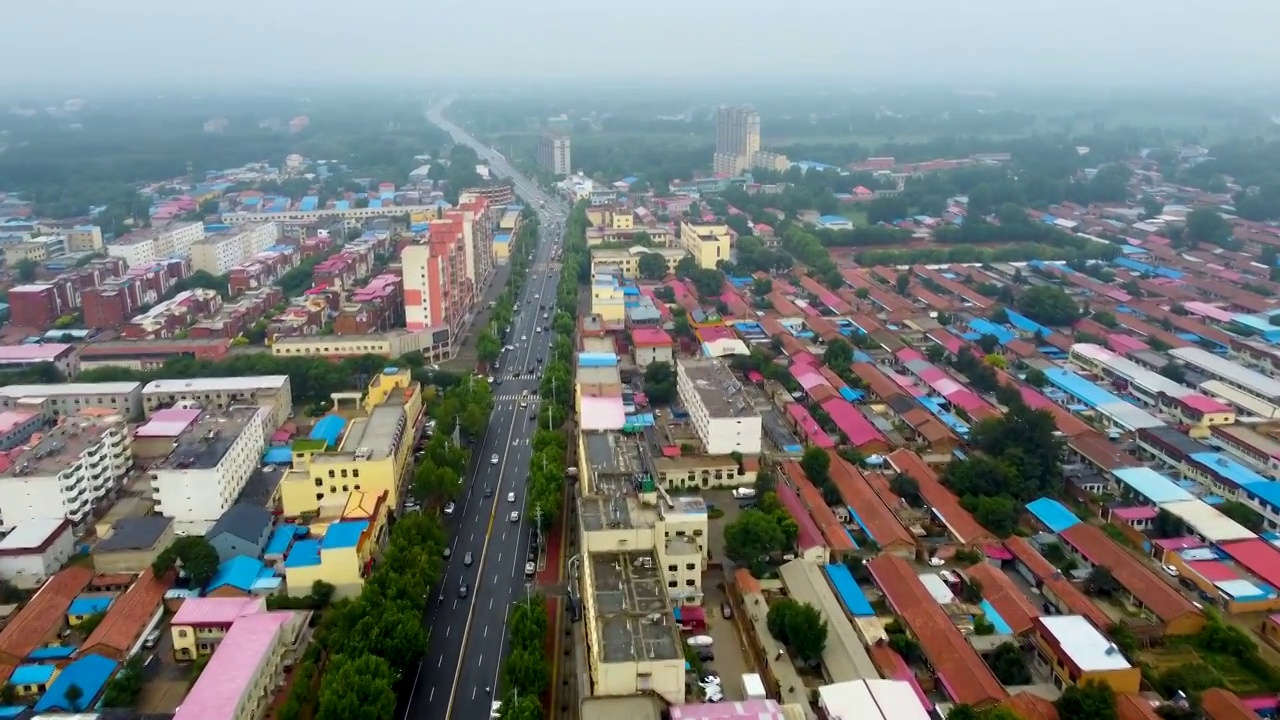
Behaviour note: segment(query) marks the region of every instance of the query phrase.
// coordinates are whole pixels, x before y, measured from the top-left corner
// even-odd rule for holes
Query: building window
[[[673,580],[668,582],[668,587],[671,588],[676,588],[678,584],[677,585],[677,581]]]
[[[686,570],[692,571],[696,569],[696,564],[692,563],[687,563],[686,566]]]
[[[342,469],[341,472],[341,477],[345,479],[346,478],[348,477],[348,470],[346,469]]]
[[[319,477],[315,477],[315,486],[318,487],[322,487],[323,485],[323,479]]]
[[[678,568],[677,565],[671,564],[672,565],[668,565],[668,572],[676,572]]]
[[[332,485],[334,486],[330,486],[329,491],[331,493],[336,493],[337,491],[337,485]]]
[[[685,585],[689,587],[693,587],[697,584],[695,579],[688,579],[685,581]]]
[[[359,471],[358,469],[354,469],[350,472],[352,472],[352,477],[355,478],[359,478]]]
[[[316,492],[316,497],[317,501],[322,501],[325,496],[326,495],[322,492],[318,492],[317,494]]]
[[[334,479],[336,477],[335,472],[334,470],[330,469],[328,472],[328,476],[330,479]]]

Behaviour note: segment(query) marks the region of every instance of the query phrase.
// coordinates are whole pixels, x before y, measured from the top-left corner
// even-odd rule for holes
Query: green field
[[[1202,653],[1183,645],[1171,645],[1144,651],[1140,656],[1157,671],[1188,664],[1203,663],[1212,668],[1222,676],[1231,691],[1239,695],[1259,694],[1267,692],[1267,686],[1250,671],[1241,666],[1234,656],[1212,653]]]

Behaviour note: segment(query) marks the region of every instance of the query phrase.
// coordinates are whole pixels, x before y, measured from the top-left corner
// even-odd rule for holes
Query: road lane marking
[[[488,626],[486,625],[483,630],[483,635],[481,636],[487,638],[487,634]]]
[[[429,704],[433,699],[434,697],[435,687],[433,686],[430,693],[428,700]]]
[[[439,658],[437,665],[438,668],[442,666],[443,660],[444,658],[443,653]]]

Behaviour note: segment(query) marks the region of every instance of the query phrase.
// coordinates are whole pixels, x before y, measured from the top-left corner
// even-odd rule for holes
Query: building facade
[[[179,222],[160,227],[140,230],[126,235],[107,247],[109,256],[121,258],[130,267],[136,267],[175,257],[185,258],[190,256],[192,246],[204,238],[204,227],[200,222],[183,223]]]
[[[567,135],[555,134],[544,134],[540,139],[538,149],[538,159],[540,167],[558,176],[571,174],[570,152],[571,142]]]
[[[120,485],[132,465],[131,438],[120,415],[63,417],[53,428],[42,434],[39,441],[9,453],[7,466],[0,474],[0,522],[14,524],[27,519],[70,519],[76,526],[86,522],[95,506]]]
[[[760,117],[758,112],[746,107],[719,107],[716,116],[716,147],[713,159],[713,169],[716,174],[738,175],[750,167],[754,157],[761,149]]]
[[[743,389],[729,367],[720,359],[682,359],[677,362],[677,392],[689,413],[690,421],[703,445],[704,453],[710,455],[726,455],[735,451],[747,456],[761,453],[763,427],[762,418],[746,398]]]
[[[276,222],[231,226],[207,234],[191,246],[191,262],[193,271],[203,271],[216,276],[227,274],[232,268],[277,244],[281,236],[281,224]]]
[[[718,262],[731,260],[732,244],[732,236],[727,225],[715,223],[699,223],[681,222],[680,227],[680,240],[682,247],[694,257],[701,269],[715,269]]]

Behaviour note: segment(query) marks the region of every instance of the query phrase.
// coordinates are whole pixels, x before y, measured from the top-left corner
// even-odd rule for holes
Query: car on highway
[[[542,326],[541,328],[540,326],[535,329],[537,333],[539,333],[543,332]]]
[[[469,551],[465,553],[463,561],[464,566],[471,566],[473,563],[473,553]]]
[[[536,564],[532,561],[530,561],[525,564],[524,574],[526,578],[532,577],[536,571]]]
[[[456,506],[453,501],[448,501],[444,507],[444,515],[451,515],[454,513]]]
[[[484,491],[484,497],[491,497],[493,493],[493,491],[491,487],[487,486],[485,486]]]
[[[521,338],[522,341],[526,341],[528,340],[527,335],[522,335]]]
[[[515,502],[516,500],[516,495],[514,492],[510,492],[507,496],[507,501],[510,502]]]
[[[518,522],[520,518],[520,514],[519,511],[512,511],[509,516],[509,520],[512,522]]]
[[[446,560],[450,559],[452,555],[452,549],[449,547],[445,547],[442,552],[442,558]]]
[[[495,453],[491,455],[490,462],[491,465],[495,465],[499,464],[499,455]]]
[[[459,598],[466,598],[469,593],[469,588],[468,584],[464,582],[459,586],[458,593]]]

